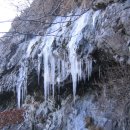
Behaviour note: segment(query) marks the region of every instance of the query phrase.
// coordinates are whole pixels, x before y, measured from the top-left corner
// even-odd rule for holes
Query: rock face
[[[52,0],[43,2],[42,0],[32,2],[32,6],[23,13],[20,18],[16,18],[12,25],[10,32],[14,32],[14,36],[12,37],[8,34],[1,40],[3,41],[0,45],[0,94],[10,91],[13,92],[17,100],[18,107],[22,106],[26,111],[25,121],[22,124],[2,129],[16,130],[18,129],[57,130],[71,130],[75,129],[80,130],[129,130],[130,126],[130,107],[129,103],[130,91],[129,81],[130,74],[129,70],[130,70],[129,62],[130,58],[129,44],[130,40],[130,16],[129,9],[130,2],[127,0],[123,1],[117,0],[98,0],[92,1],[86,0],[68,1],[70,2]],[[40,9],[49,3],[48,8]]]

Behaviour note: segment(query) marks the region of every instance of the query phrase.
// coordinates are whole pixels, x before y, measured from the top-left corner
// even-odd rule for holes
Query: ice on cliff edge
[[[26,96],[27,90],[27,79],[28,65],[28,61],[30,58],[33,59],[33,54],[36,53],[38,57],[37,63],[38,63],[37,73],[38,77],[38,83],[40,83],[40,76],[43,76],[44,80],[43,82],[45,99],[46,101],[49,96],[52,92],[54,97],[54,88],[56,83],[59,83],[58,87],[60,87],[60,82],[64,81],[65,77],[68,73],[70,73],[72,77],[73,89],[74,101],[75,99],[77,83],[82,79],[85,79],[90,77],[91,76],[92,68],[92,64],[93,60],[89,54],[93,49],[93,47],[88,43],[88,54],[86,54],[86,59],[78,58],[78,55],[76,51],[79,43],[83,37],[83,33],[82,32],[84,28],[88,26],[88,27],[92,29],[95,27],[96,21],[97,16],[98,18],[99,12],[95,12],[91,10],[90,10],[80,16],[60,17],[61,16],[56,17],[56,18],[52,24],[47,30],[44,36],[42,37],[36,37],[32,39],[29,43],[26,54],[25,54],[24,58],[24,62],[21,62],[21,66],[19,72],[19,76],[17,82],[18,82],[16,87],[17,89],[17,95],[18,105],[20,108],[21,100]],[[57,52],[59,56],[60,54],[58,53],[63,53],[61,57],[56,56],[56,53],[54,45],[55,44],[60,46],[62,50],[66,49],[68,51],[67,59],[65,54],[64,51],[58,52]],[[63,41],[66,41],[67,45],[62,45]],[[44,71],[40,71],[42,67]],[[40,50],[39,53],[37,53],[37,50]],[[66,62],[68,58],[69,62]],[[39,44],[36,46],[34,45]],[[85,68],[87,69],[82,69]]]

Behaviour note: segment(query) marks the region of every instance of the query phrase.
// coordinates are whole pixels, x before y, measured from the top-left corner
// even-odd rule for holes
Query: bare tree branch
[[[30,32],[30,33],[26,31],[25,32],[20,30],[21,26],[22,23],[26,22],[30,22],[30,25],[32,21],[33,24],[37,23],[35,24],[40,24],[44,25],[43,28],[43,30],[46,30],[46,26],[45,26],[46,24],[48,28],[50,24],[51,25],[56,24],[68,23],[72,23],[77,20],[81,16],[89,10],[87,9],[82,9],[81,13],[79,14],[63,15],[59,15],[61,14],[56,13],[56,10],[60,9],[60,6],[63,4],[64,0],[58,0],[56,4],[54,3],[55,5],[53,9],[48,12],[45,11],[45,5],[43,1],[43,8],[42,13],[44,13],[44,15],[43,16],[39,15],[40,16],[33,18],[35,19],[31,19],[34,17],[27,13],[30,11],[33,11],[29,9],[31,8],[26,9],[23,13],[22,11],[21,14],[25,14],[21,16],[16,18],[13,20],[0,21],[0,24],[5,23],[12,23],[16,22],[17,23],[13,26],[13,30],[12,28],[9,32],[0,32],[0,34],[6,34],[2,37],[12,37],[20,35],[24,35],[27,36],[25,35],[40,36],[44,36],[45,34],[46,33],[40,34],[35,32],[35,33]],[[64,17],[62,18],[69,17],[75,17],[75,19],[67,21],[61,21],[57,22],[47,21],[45,20],[49,17],[58,17],[56,16]],[[59,31],[59,29],[55,30],[54,31],[47,34],[45,35],[48,36],[53,36],[53,33],[57,31]],[[11,4],[14,6],[16,6],[16,8],[20,8],[16,5]],[[27,0],[27,3],[30,4],[30,2],[31,1]],[[34,14],[36,14],[35,10],[33,10],[34,12]],[[61,26],[61,28],[63,27],[65,26]],[[20,9],[17,10],[20,11]],[[29,17],[31,16],[32,18]],[[58,37],[60,36],[55,36]],[[1,41],[1,37],[0,39]]]

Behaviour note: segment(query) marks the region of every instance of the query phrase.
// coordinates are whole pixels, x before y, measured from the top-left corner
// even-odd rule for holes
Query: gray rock
[[[91,86],[95,88],[88,88],[86,93],[83,89],[83,91],[79,98],[76,99],[75,104],[73,104],[73,100],[70,96],[66,97],[69,94],[67,92],[63,92],[59,109],[56,108],[54,100],[51,100],[46,103],[42,101],[42,102],[37,103],[34,98],[28,97],[23,106],[27,112],[25,123],[26,124],[2,128],[8,130],[17,130],[19,126],[21,130],[30,130],[33,128],[40,130],[44,129],[49,130],[67,130],[65,129],[74,130],[74,129],[81,130],[86,130],[85,118],[89,116],[94,119],[94,126],[99,126],[105,130],[118,130],[129,129],[129,123],[130,119],[127,116],[129,107],[127,104],[127,112],[124,112],[125,107],[124,105],[129,99],[129,72],[130,58],[126,59],[124,57],[130,57],[128,42],[130,38],[130,15],[129,0],[125,1],[113,0],[94,0],[93,7],[89,7],[90,12],[88,23],[82,31],[81,38],[76,45],[77,47],[76,53],[78,54],[78,60],[82,59],[84,60],[89,57],[97,61],[94,63],[93,61],[93,73],[96,72],[96,79],[93,74],[91,80],[90,78],[89,84],[85,84],[85,87]],[[38,54],[41,53],[42,48],[40,48],[41,42],[42,37],[34,43],[31,47],[30,56],[26,58],[26,54],[28,46],[31,40],[35,39],[34,33],[36,34],[40,32],[40,35],[44,34],[46,28],[53,25],[44,25],[44,18],[42,19],[43,23],[40,24],[31,22],[22,22],[17,20],[18,18],[15,19],[19,22],[15,22],[11,25],[13,26],[11,30],[14,30],[14,28],[18,23],[19,25],[16,31],[21,31],[25,33],[30,32],[27,36],[24,35],[11,38],[4,38],[5,43],[0,43],[0,93],[11,90],[15,93],[17,88],[19,84],[19,72],[22,67],[22,71],[27,69],[25,76],[28,80],[27,89],[33,86],[31,83],[36,83],[34,85],[39,87],[43,86],[43,76],[40,72],[40,84],[37,83],[36,78],[34,82],[34,77],[38,77],[37,75],[38,67]],[[69,82],[66,86],[67,88],[73,82],[69,80],[70,70],[70,64],[68,58],[68,50],[67,45],[69,42],[71,37],[70,33],[72,29],[73,23],[69,24],[65,33],[62,37],[56,37],[55,42],[53,45],[52,50],[57,59],[63,59],[65,53],[65,61],[67,65],[66,70],[68,70],[63,78],[59,79],[63,81],[66,80]],[[33,3],[30,11],[27,9],[23,15],[19,18],[29,19],[35,19],[39,16],[43,16],[44,13],[42,9],[43,4],[43,0],[38,0]],[[104,75],[102,77],[107,79],[100,79],[102,84],[95,83],[99,81],[94,81],[97,80],[97,73],[99,73],[99,68],[97,72],[97,69],[100,65]],[[49,6],[46,12],[53,11],[53,3],[48,5]],[[125,65],[127,64],[128,70],[122,71],[125,73],[120,73],[123,68],[122,64]],[[45,21],[52,21],[54,17],[50,17]],[[40,60],[41,65],[43,57],[41,55]],[[115,71],[110,66],[114,66],[117,71]],[[35,96],[36,92],[32,92],[32,96]],[[106,75],[109,74],[107,71],[111,72],[112,75]],[[97,11],[90,9],[94,7]],[[27,18],[26,13],[31,16]],[[56,72],[57,80],[59,75]],[[112,79],[108,82],[109,77]],[[42,65],[41,71],[43,71],[43,67]],[[113,78],[116,74],[117,78]],[[108,68],[103,68],[108,65]],[[104,85],[107,88],[103,89]],[[48,3],[46,0],[46,6]],[[108,58],[111,57],[107,62]],[[91,17],[94,15],[96,17]],[[103,56],[106,54],[108,56]],[[58,1],[55,1],[56,4]],[[121,63],[119,66],[119,62]],[[111,70],[107,70],[110,68]],[[116,73],[112,73],[112,71]],[[93,85],[94,83],[97,85]],[[28,12],[32,11],[31,13]]]

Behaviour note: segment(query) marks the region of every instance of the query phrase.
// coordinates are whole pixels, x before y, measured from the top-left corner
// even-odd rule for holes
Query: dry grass
[[[14,109],[12,110],[5,111],[0,113],[0,129],[5,126],[9,125],[18,124],[22,123],[24,120],[24,115],[23,117],[24,111],[23,109]]]

